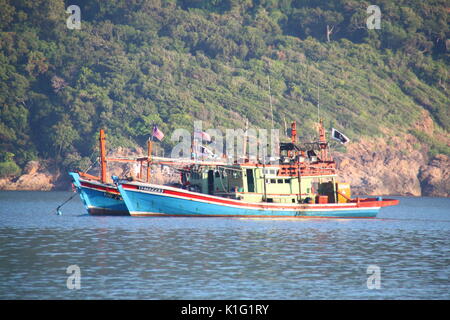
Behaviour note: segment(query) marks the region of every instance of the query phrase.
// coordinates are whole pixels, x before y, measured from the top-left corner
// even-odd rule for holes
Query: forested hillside
[[[251,126],[267,128],[271,127],[268,82],[270,76],[275,127],[282,129],[285,121],[297,120],[301,137],[308,138],[317,118],[317,101],[319,92],[321,113],[326,126],[341,129],[354,141],[362,137],[387,137],[401,133],[411,133],[427,146],[430,154],[450,154],[448,145],[435,136],[413,128],[425,110],[431,115],[438,135],[447,136],[450,129],[449,100],[449,0],[386,0],[368,1],[346,0],[128,0],[95,1],[69,0],[0,0],[0,176],[17,175],[27,162],[34,159],[52,159],[62,169],[86,168],[95,148],[99,128],[106,128],[110,147],[144,145],[155,122],[168,137],[175,128],[192,128],[194,120],[203,120],[203,128],[243,128],[247,117]],[[367,6],[377,4],[381,10],[381,29],[367,30]],[[68,29],[66,7],[75,4],[81,8],[81,29]],[[162,146],[170,150],[170,139],[163,139]]]

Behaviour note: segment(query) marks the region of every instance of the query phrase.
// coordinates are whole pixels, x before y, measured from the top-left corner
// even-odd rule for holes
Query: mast
[[[265,157],[266,159],[265,153],[266,149],[264,147],[263,152],[263,192],[264,190],[263,197],[263,201],[267,201],[266,183],[266,176]]]
[[[328,161],[328,151],[327,153],[328,144],[326,139],[325,130],[323,125],[323,121],[324,120],[320,119],[319,124],[319,144],[321,155],[321,160],[324,161]]]
[[[299,184],[298,191],[299,191],[298,202],[301,202],[301,185],[300,166],[300,162],[299,157],[296,157],[298,181],[298,186]],[[296,122],[294,120],[291,124],[291,143],[295,145],[297,138]],[[295,151],[291,151],[290,157],[291,155],[291,157],[295,156]]]
[[[103,129],[100,129],[99,143],[100,147],[100,156],[101,176],[101,182],[106,184],[107,180],[107,171],[106,165],[107,167],[106,156],[106,141],[104,131]]]
[[[247,149],[248,131],[248,124],[249,122],[247,118],[245,118],[245,129],[243,145],[243,161],[246,162],[248,161],[249,157],[247,157]]]
[[[291,124],[291,143],[295,145],[297,138],[296,122],[294,120]],[[295,151],[292,150],[287,154],[291,157],[293,157],[295,155]]]
[[[150,178],[151,168],[150,168],[152,152],[152,140],[150,139],[148,139],[147,144],[148,151],[147,158],[147,175],[146,180],[148,184],[150,182]]]
[[[298,177],[299,193],[298,201],[300,204],[302,199],[301,196],[302,198],[301,185],[301,178],[300,165],[300,161],[297,162],[298,166],[297,169]]]
[[[296,143],[297,133],[296,127],[296,123],[294,120],[291,124],[291,141],[294,145]]]

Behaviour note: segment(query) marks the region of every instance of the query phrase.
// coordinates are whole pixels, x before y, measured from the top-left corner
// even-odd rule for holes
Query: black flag
[[[332,129],[332,138],[339,141],[343,144],[345,144],[349,142],[350,140],[349,138],[344,135],[344,134],[333,128]]]

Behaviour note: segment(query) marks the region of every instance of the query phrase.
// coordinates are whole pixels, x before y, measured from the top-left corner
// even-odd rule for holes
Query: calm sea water
[[[0,192],[0,299],[450,299],[450,199],[397,197],[402,201],[398,207],[383,208],[377,219],[335,219],[275,220],[223,218],[161,218],[97,217],[87,215],[78,196],[63,207],[61,216],[55,215],[55,208],[72,194],[67,192],[5,192]],[[77,265],[80,269],[80,289],[68,289],[67,281],[70,274],[66,273],[69,265]],[[380,289],[369,289],[367,283],[372,273],[366,273],[370,264],[379,267]]]

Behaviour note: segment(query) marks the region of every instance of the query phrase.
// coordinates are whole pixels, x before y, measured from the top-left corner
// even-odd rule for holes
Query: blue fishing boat
[[[259,203],[227,198],[221,196],[207,195],[197,192],[165,186],[136,182],[126,182],[117,180],[119,190],[131,216],[180,216],[203,217],[245,217],[262,218],[293,217],[316,218],[371,218],[376,217],[381,207],[389,206],[398,204],[398,200],[377,198],[370,198],[356,199],[343,203],[318,204],[314,203],[269,203],[265,202]]]
[[[128,210],[116,186],[112,184],[103,183],[94,179],[87,179],[80,177],[80,173],[70,172],[69,174],[72,178],[73,183],[88,213],[92,215],[129,215]]]
[[[169,216],[283,218],[291,217],[302,218],[375,218],[381,208],[398,204],[399,200],[378,198],[351,198],[350,185],[339,181],[336,172],[336,165],[328,152],[328,145],[322,123],[319,129],[320,141],[300,146],[296,144],[296,130],[294,122],[292,128],[292,142],[280,144],[280,158],[278,163],[269,164],[247,161],[233,164],[195,163],[178,168],[181,174],[181,187],[152,184],[138,181],[123,180],[112,177],[131,216]]]
[[[92,215],[129,215],[128,210],[116,186],[107,176],[107,162],[126,162],[139,164],[141,169],[138,178],[142,178],[144,175],[142,169],[147,162],[147,180],[149,175],[148,157],[144,157],[135,159],[123,158],[106,158],[106,139],[104,130],[100,130],[99,140],[100,160],[100,176],[95,176],[82,172],[69,172],[73,184],[79,194],[82,201],[88,213]],[[152,152],[149,150],[149,154]]]

